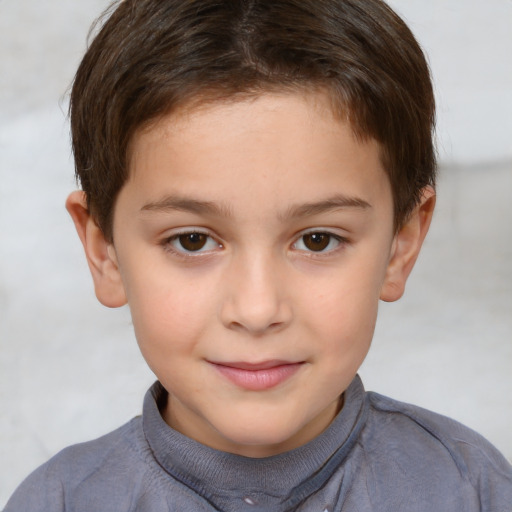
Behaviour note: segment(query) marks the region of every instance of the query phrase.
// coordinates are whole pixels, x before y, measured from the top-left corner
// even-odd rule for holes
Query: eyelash
[[[308,257],[320,257],[335,253],[342,249],[349,244],[349,240],[344,237],[333,233],[327,230],[321,230],[318,229],[301,233],[300,235],[292,245],[292,248],[308,255]],[[173,242],[178,242],[181,237],[194,235],[203,236],[207,238],[205,245],[213,241],[217,248],[223,249],[223,245],[207,232],[197,229],[198,230],[190,229],[192,230],[182,231],[164,239],[161,244],[166,250],[182,258],[196,258],[202,256],[206,256],[211,254],[211,249],[203,250],[204,245],[196,251],[188,250],[181,245],[182,249],[175,247]],[[308,248],[302,249],[296,248],[299,243],[304,245],[304,238],[310,236],[312,237],[316,235],[325,236],[328,240],[326,247],[321,250],[317,251]],[[328,250],[324,250],[331,245],[333,241],[338,245]]]
[[[188,250],[182,246],[182,250],[177,248],[173,245],[174,242],[178,242],[181,237],[196,235],[203,236],[207,238],[205,245],[214,242],[217,248],[223,248],[222,244],[218,242],[207,232],[197,229],[198,230],[192,229],[191,230],[183,231],[166,238],[162,242],[162,244],[167,251],[184,258],[196,257],[205,255],[210,253],[211,249],[201,250],[204,246],[199,248],[199,250],[195,251]]]
[[[299,236],[292,246],[298,250],[305,253],[310,257],[320,257],[333,254],[344,248],[350,241],[346,238],[326,230],[316,229],[310,231],[304,232]],[[301,241],[304,246],[304,238],[310,236],[326,236],[328,240],[325,248],[319,251],[315,251],[309,248],[303,249],[297,249],[296,247]],[[324,250],[334,242],[337,243],[335,247],[328,250]]]

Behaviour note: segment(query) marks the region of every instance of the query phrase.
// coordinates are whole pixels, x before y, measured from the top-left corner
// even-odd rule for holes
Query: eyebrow
[[[162,199],[157,201],[148,203],[141,208],[141,212],[148,211],[160,212],[177,211],[181,211],[193,213],[200,215],[211,215],[227,217],[232,217],[232,212],[227,206],[209,201],[204,201],[185,197],[173,196],[167,196]]]
[[[211,215],[225,217],[229,218],[233,216],[233,212],[228,206],[210,201],[205,201],[179,196],[166,196],[160,200],[148,203],[141,208],[142,212],[148,211],[155,212],[182,211],[202,215]],[[366,201],[356,197],[350,197],[343,195],[336,195],[321,201],[308,203],[292,206],[279,216],[280,220],[285,220],[306,217],[343,209],[353,209],[366,210],[373,207]]]
[[[335,195],[325,200],[303,204],[295,206],[291,206],[281,217],[283,219],[298,218],[312,216],[337,210],[349,209],[366,210],[372,208],[371,204],[361,198],[342,195]]]

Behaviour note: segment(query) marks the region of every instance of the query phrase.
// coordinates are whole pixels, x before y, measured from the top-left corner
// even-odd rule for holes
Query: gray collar
[[[319,436],[305,445],[294,450],[266,458],[250,458],[215,450],[184,436],[167,425],[160,415],[159,406],[166,403],[167,393],[160,383],[156,382],[147,393],[144,400],[143,415],[144,434],[159,465],[176,479],[202,496],[214,506],[224,510],[228,510],[227,502],[232,503],[237,496],[246,501],[261,504],[261,510],[293,510],[316,491],[324,486],[335,471],[339,471],[344,460],[356,442],[368,414],[368,404],[364,388],[360,379],[357,375],[344,394],[344,406],[330,426]],[[260,507],[251,507],[257,511]]]

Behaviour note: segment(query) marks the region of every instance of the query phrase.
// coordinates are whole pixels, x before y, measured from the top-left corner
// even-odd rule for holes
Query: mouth
[[[219,373],[225,378],[238,387],[251,391],[262,391],[276,387],[286,381],[298,372],[305,362],[292,362],[275,360],[258,363],[238,362],[210,362]]]

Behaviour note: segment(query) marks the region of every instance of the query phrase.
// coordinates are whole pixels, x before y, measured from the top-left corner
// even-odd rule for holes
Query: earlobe
[[[395,236],[391,250],[391,254],[382,288],[380,297],[382,301],[391,302],[398,300],[404,294],[406,282],[415,263],[430,225],[434,209],[436,197],[434,189],[429,186],[423,189],[421,200],[407,220]]]
[[[83,246],[94,283],[96,296],[103,305],[113,308],[123,306],[127,302],[124,288],[120,273],[114,246],[106,240],[104,235],[87,208],[85,192],[75,191],[68,196],[66,203],[66,208],[72,218]]]

